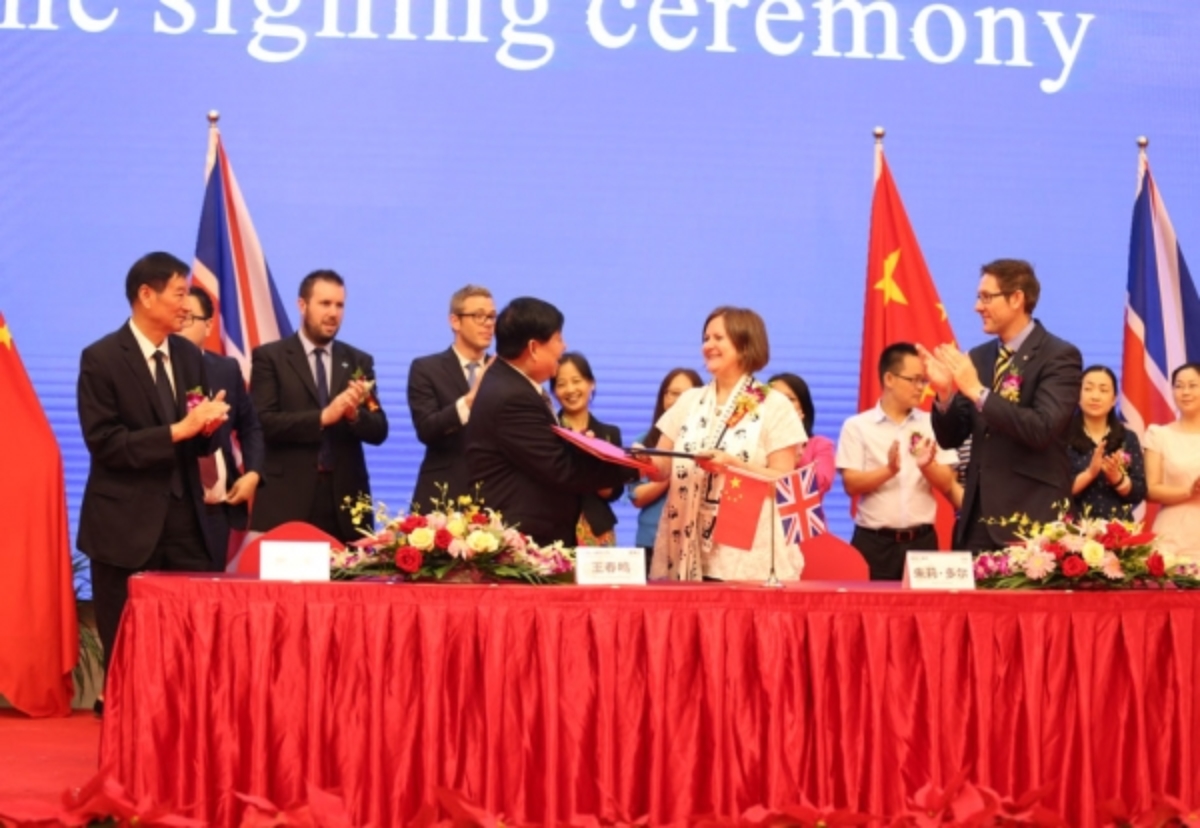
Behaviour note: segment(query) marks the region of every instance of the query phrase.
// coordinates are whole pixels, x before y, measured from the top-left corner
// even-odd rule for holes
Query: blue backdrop
[[[420,454],[403,397],[409,361],[449,344],[446,301],[466,281],[489,285],[501,303],[518,294],[539,295],[564,309],[568,344],[589,356],[598,375],[597,414],[634,437],[648,425],[657,383],[676,364],[700,368],[700,325],[709,310],[722,302],[752,306],[768,320],[773,370],[799,372],[814,386],[818,432],[834,437],[855,406],[872,176],[872,126],[886,125],[888,157],[957,335],[967,345],[982,338],[972,305],[980,263],[1002,255],[1030,258],[1044,283],[1039,318],[1082,348],[1086,361],[1119,366],[1130,218],[1136,180],[1136,135],[1150,135],[1152,164],[1186,252],[1200,213],[1200,163],[1197,156],[1200,11],[1172,0],[1014,2],[1001,9],[965,0],[943,3],[764,0],[380,0],[5,0],[0,21],[0,159],[0,302],[63,446],[73,518],[88,466],[73,405],[79,351],[126,319],[122,277],[137,256],[157,248],[191,259],[202,201],[207,109],[220,109],[223,136],[279,286],[289,305],[304,272],[332,266],[349,280],[344,339],[377,355],[381,397],[393,423],[391,439],[368,457],[378,496],[395,506],[407,500]],[[841,493],[827,504],[835,530],[850,526]],[[632,541],[633,514],[621,512],[622,540]]]

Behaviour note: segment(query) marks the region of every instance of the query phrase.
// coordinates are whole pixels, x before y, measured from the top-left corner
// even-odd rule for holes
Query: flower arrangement
[[[746,386],[744,390],[739,393],[735,401],[734,407],[727,421],[727,428],[732,429],[747,416],[754,413],[770,391],[769,387],[752,379]]]
[[[1179,558],[1157,548],[1154,535],[1137,522],[1088,518],[1076,519],[1060,513],[1059,519],[1042,524],[1021,515],[995,521],[1001,525],[1016,526],[1017,540],[1006,549],[979,555],[974,564],[976,581],[981,587],[1063,589],[1152,587],[1200,588],[1200,567],[1189,559]]]
[[[1023,377],[1014,369],[1010,369],[1009,373],[1005,376],[1001,382],[998,393],[1004,399],[1012,403],[1019,403]]]
[[[362,539],[332,553],[332,577],[344,580],[373,576],[398,577],[412,581],[512,581],[541,584],[573,581],[574,553],[559,543],[542,547],[513,527],[504,524],[501,514],[485,507],[468,495],[454,500],[447,499],[445,487],[430,514],[389,514],[386,505],[364,496],[346,503]]]

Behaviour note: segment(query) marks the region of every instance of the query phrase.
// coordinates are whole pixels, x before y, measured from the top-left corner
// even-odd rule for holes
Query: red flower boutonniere
[[[1001,383],[998,394],[1004,399],[1010,402],[1015,403],[1019,402],[1023,379],[1020,374],[1015,371],[1010,371],[1004,378]]]
[[[361,381],[365,383],[367,395],[362,405],[366,407],[368,411],[373,412],[380,410],[380,405],[375,395],[375,380],[366,376],[361,367],[356,367],[351,377],[351,381]]]
[[[754,413],[760,404],[764,401],[769,390],[768,386],[752,381],[737,397],[733,410],[728,419],[727,428],[732,429],[746,416]]]
[[[203,402],[209,399],[209,395],[205,393],[201,386],[197,386],[185,392],[186,407],[189,412],[198,406]]]

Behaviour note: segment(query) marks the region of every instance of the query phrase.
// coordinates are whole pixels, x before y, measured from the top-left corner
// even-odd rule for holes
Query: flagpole
[[[781,588],[782,584],[777,576],[776,569],[776,530],[778,523],[776,493],[773,485],[769,496],[771,507],[771,521],[770,526],[771,538],[770,547],[771,557],[770,572],[768,578],[764,583],[764,587],[773,588]]]
[[[208,141],[205,168],[205,180],[206,184],[216,161],[217,153],[217,149],[219,142],[219,133],[218,124],[220,117],[219,111],[215,110],[210,110],[207,114],[207,120],[209,124]]]
[[[882,126],[876,126],[873,130],[873,134],[875,139],[874,146],[874,179],[877,183],[882,173],[883,155],[883,140],[886,133]]]
[[[1143,183],[1145,173],[1148,168],[1148,160],[1147,149],[1150,139],[1146,136],[1139,136],[1137,139],[1137,144],[1139,148],[1138,155],[1137,186],[1135,193],[1140,193]]]

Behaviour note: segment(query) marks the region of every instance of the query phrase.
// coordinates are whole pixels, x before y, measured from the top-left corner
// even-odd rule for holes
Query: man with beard
[[[331,270],[317,270],[301,281],[298,304],[302,324],[296,335],[255,348],[252,356],[251,395],[261,423],[266,445],[265,480],[252,511],[251,530],[264,532],[288,521],[305,521],[346,542],[359,538],[343,500],[371,494],[362,444],[382,445],[388,434],[388,420],[377,399],[372,356],[335,339],[344,315],[345,289],[343,278]]]

